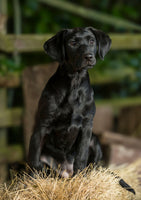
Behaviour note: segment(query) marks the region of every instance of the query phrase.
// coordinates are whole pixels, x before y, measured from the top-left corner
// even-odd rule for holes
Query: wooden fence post
[[[6,34],[6,29],[7,15],[6,17],[7,13],[7,0],[0,0],[0,15],[2,20],[0,22],[0,31],[2,34]],[[0,89],[0,112],[4,110],[6,108],[7,104],[7,93],[6,89]],[[1,128],[0,131],[0,147],[1,151],[5,146],[6,148],[7,142],[7,132],[6,128]],[[2,163],[4,162],[0,160],[0,182],[6,181],[5,180],[7,176],[7,167],[6,163]]]
[[[21,20],[21,16],[20,1],[18,0],[13,0],[14,14],[14,31],[15,35],[17,35],[21,34],[21,23],[22,25]],[[13,53],[14,58],[15,62],[15,64],[20,64],[21,57],[20,56],[17,50],[16,49]]]
[[[7,144],[7,132],[6,128],[1,128],[0,131],[0,150],[2,151],[5,147]],[[1,161],[0,159],[0,182],[4,182],[6,178],[7,174],[7,166],[4,162],[3,164],[3,160]],[[6,107],[6,89],[0,89],[0,112],[4,110]]]

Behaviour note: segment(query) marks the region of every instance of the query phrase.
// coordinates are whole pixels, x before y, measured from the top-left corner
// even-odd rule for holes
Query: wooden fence
[[[0,165],[0,171],[2,170],[3,177],[7,176],[6,175],[5,168],[6,164],[4,163],[10,162],[19,161],[23,159],[23,151],[20,145],[7,146],[6,142],[7,136],[7,127],[20,126],[22,125],[23,112],[23,108],[20,107],[16,108],[7,108],[6,99],[7,101],[7,88],[13,88],[20,87],[22,84],[21,75],[12,73],[6,76],[0,76]],[[43,51],[43,42],[52,36],[50,34],[42,35],[28,34],[30,35],[19,34],[21,35],[15,34],[11,34],[13,35],[6,34],[6,30],[7,6],[7,0],[0,0],[0,13],[1,17],[0,26],[0,51],[7,53],[12,53],[13,55],[16,51],[16,54],[26,52],[36,52]],[[141,34],[115,34],[111,33],[110,36],[112,39],[112,50],[137,50],[141,49]],[[131,98],[120,100],[120,104],[118,99],[110,100],[109,99],[95,102],[100,105],[109,104],[119,108],[126,105],[134,105],[141,104],[141,97],[133,97]],[[109,82],[114,83],[112,82],[118,81],[125,77],[125,76],[129,75],[134,76],[133,72],[128,69],[117,77],[116,73],[111,76],[110,74],[105,77],[104,78],[97,74],[95,77],[95,81],[94,84],[101,84]],[[132,28],[136,28],[140,29],[140,26],[131,26]],[[50,2],[46,0],[40,0],[40,2],[46,2],[44,3]],[[18,3],[18,0],[15,0],[15,3]],[[55,1],[50,1],[52,3]],[[54,4],[54,6],[58,4]],[[64,9],[63,7],[60,8]]]

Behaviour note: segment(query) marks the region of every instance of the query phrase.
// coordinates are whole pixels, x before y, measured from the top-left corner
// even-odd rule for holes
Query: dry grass
[[[86,169],[81,173],[70,179],[63,179],[53,178],[49,177],[43,178],[44,174],[42,173],[36,175],[36,179],[31,177],[26,174],[22,175],[21,177],[15,176],[10,185],[5,184],[1,185],[0,191],[0,195],[2,200],[122,200],[141,199],[141,186],[139,186],[139,179],[141,176],[137,170],[141,164],[141,160],[128,166],[114,171],[114,173],[119,175],[131,185],[136,191],[136,196],[122,188],[118,183],[119,179],[115,178],[109,169],[104,169],[100,168],[98,171],[94,169],[86,174]]]

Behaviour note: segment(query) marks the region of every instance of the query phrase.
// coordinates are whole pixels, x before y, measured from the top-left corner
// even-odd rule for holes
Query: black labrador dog
[[[59,66],[55,74],[50,78],[43,91],[39,102],[33,134],[31,138],[29,149],[29,154],[28,158],[30,166],[38,170],[42,169],[45,164],[56,171],[59,165],[59,175],[62,177],[69,177],[77,173],[78,170],[82,170],[91,163],[96,163],[102,158],[102,151],[97,137],[92,132],[93,120],[95,113],[94,93],[89,81],[88,69],[93,67],[96,63],[96,56],[97,50],[99,56],[102,61],[109,50],[111,45],[111,40],[109,36],[103,32],[90,27],[84,28],[65,29],[59,32],[44,44],[44,50],[50,57],[59,62]]]
[[[55,74],[49,80],[43,91],[39,102],[35,125],[32,137],[31,138],[29,150],[29,165],[33,168],[37,169],[42,169],[44,164],[45,163],[52,168],[56,170],[60,164],[60,176],[64,177],[68,177],[80,170],[84,169],[91,161],[96,162],[101,159],[102,155],[100,145],[96,136],[92,135],[93,118],[95,113],[94,94],[89,80],[88,69],[93,67],[96,63],[96,53],[98,47],[98,53],[101,59],[104,59],[104,57],[110,48],[111,41],[108,35],[100,31],[90,27],[84,28],[66,29],[59,32],[53,37],[47,41],[44,45],[45,52],[53,59],[59,61],[60,64]],[[92,151],[94,155],[92,157]]]

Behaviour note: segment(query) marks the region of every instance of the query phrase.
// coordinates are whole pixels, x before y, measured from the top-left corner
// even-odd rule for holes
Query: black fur
[[[91,27],[84,28],[66,29],[59,32],[45,43],[44,46],[45,51],[49,56],[58,61],[60,64],[55,74],[49,80],[42,93],[39,103],[33,134],[31,138],[29,150],[29,164],[32,168],[39,169],[43,169],[43,163],[45,163],[56,170],[56,169],[59,164],[62,170],[66,170],[68,174],[75,174],[78,170],[82,170],[91,162],[98,162],[102,156],[101,148],[96,136],[92,135],[93,119],[95,112],[94,94],[89,80],[88,69],[93,67],[96,63],[96,53],[98,48],[98,54],[102,60],[110,48],[111,41],[108,35],[101,31],[95,29]]]

